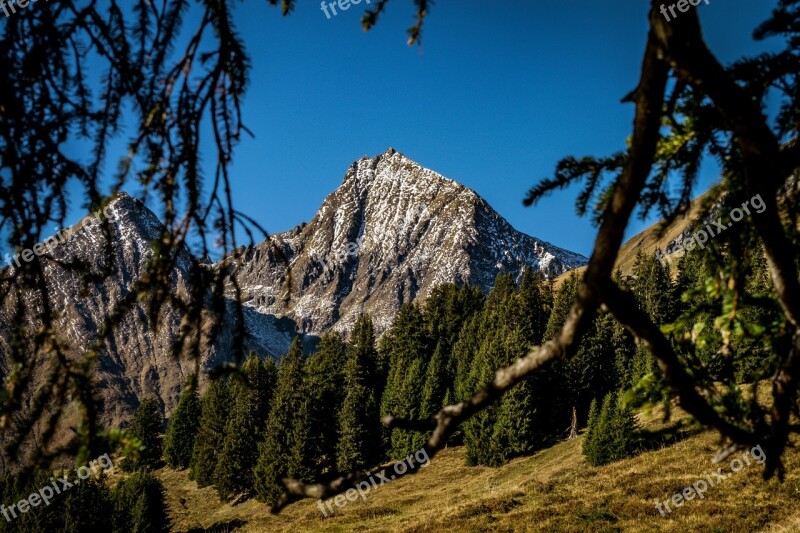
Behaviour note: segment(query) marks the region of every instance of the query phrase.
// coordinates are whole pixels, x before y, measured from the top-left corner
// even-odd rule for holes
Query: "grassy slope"
[[[704,499],[693,499],[664,519],[652,503],[657,499],[662,501],[718,468],[710,463],[718,444],[715,433],[703,432],[671,446],[603,467],[591,468],[582,457],[580,440],[562,442],[531,457],[518,459],[500,469],[465,467],[463,448],[447,449],[419,474],[391,482],[369,493],[367,501],[350,502],[332,518],[323,519],[315,501],[306,500],[292,505],[279,516],[272,516],[264,505],[251,499],[235,507],[220,503],[212,488],[198,489],[185,472],[163,470],[158,473],[167,486],[169,507],[176,531],[222,524],[220,531],[234,530],[229,524],[239,524],[242,531],[344,531],[359,530],[398,531],[501,531],[505,530],[564,531],[800,531],[800,452],[791,449],[787,457],[788,474],[784,483],[762,481],[761,468],[754,463],[708,490]],[[656,413],[649,419],[640,418],[646,427],[658,428]]]
[[[419,474],[392,482],[370,493],[366,502],[351,502],[333,517],[324,520],[315,500],[293,504],[279,516],[272,516],[263,504],[250,500],[234,507],[220,503],[213,488],[198,489],[185,472],[163,470],[158,473],[167,486],[170,509],[176,531],[221,525],[220,531],[234,530],[233,524],[241,526],[241,531],[345,531],[369,529],[383,531],[490,531],[517,530],[546,531],[787,531],[800,531],[800,451],[789,450],[786,460],[788,474],[784,483],[761,481],[761,467],[753,464],[708,490],[704,499],[689,501],[664,519],[653,504],[657,498],[660,502],[719,468],[710,462],[718,448],[718,439],[713,432],[704,432],[674,445],[600,468],[590,467],[582,457],[580,440],[565,442],[497,469],[465,467],[463,448],[447,449]],[[628,240],[621,249],[617,265],[625,275],[630,273],[638,250],[651,254],[677,236],[695,217],[701,201],[696,200],[687,217],[675,222],[660,239],[654,225]],[[645,428],[659,429],[658,412],[641,420]],[[555,280],[558,286],[569,273]]]
[[[621,246],[616,266],[626,275],[631,274],[637,254],[640,250],[647,255],[653,255],[657,248],[663,249],[683,232],[699,215],[704,196],[700,196],[692,202],[692,205],[685,216],[673,222],[666,230],[663,236],[658,237],[658,224],[654,224],[631,238]],[[583,273],[585,266],[565,273],[554,280],[556,289],[573,272]],[[683,252],[679,252],[669,257],[670,263],[676,264]]]

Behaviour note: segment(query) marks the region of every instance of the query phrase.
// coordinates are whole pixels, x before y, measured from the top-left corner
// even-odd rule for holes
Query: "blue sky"
[[[619,100],[635,86],[645,40],[647,3],[642,0],[546,2],[526,0],[440,0],[435,4],[425,25],[422,49],[407,46],[405,30],[414,21],[412,0],[393,0],[376,28],[366,33],[359,28],[365,2],[327,20],[318,1],[301,2],[293,14],[284,18],[264,1],[235,3],[236,21],[251,54],[253,67],[250,89],[243,109],[247,125],[256,135],[241,142],[233,167],[235,204],[271,232],[284,231],[312,218],[325,196],[337,188],[351,162],[364,155],[377,155],[391,146],[420,163],[477,191],[519,230],[562,247],[589,255],[595,232],[589,220],[576,217],[574,205],[577,189],[552,195],[531,209],[521,206],[526,191],[540,179],[550,175],[557,161],[565,155],[606,155],[620,149],[630,133],[633,107]],[[710,47],[724,62],[764,49],[765,44],[752,42],[752,29],[769,14],[770,1],[716,0],[698,7]],[[716,177],[716,169],[704,169],[704,188]],[[647,225],[637,220],[629,231],[630,236]]]

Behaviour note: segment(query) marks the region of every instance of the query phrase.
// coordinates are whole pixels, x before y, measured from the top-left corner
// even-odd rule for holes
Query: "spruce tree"
[[[202,411],[200,399],[197,393],[197,377],[193,375],[186,381],[178,404],[169,421],[166,435],[164,441],[164,457],[166,464],[175,469],[184,469],[189,467],[193,453],[195,441],[200,425]]]
[[[483,313],[478,311],[466,321],[459,334],[458,339],[453,348],[452,358],[455,366],[455,377],[453,387],[454,396],[457,401],[464,401],[476,392],[472,369],[475,365],[476,356],[480,342],[480,335],[482,323]]]
[[[537,425],[536,412],[545,410],[545,402],[552,401],[552,398],[542,398],[538,406],[534,401],[534,382],[527,378],[506,393],[500,401],[496,413],[489,444],[490,457],[486,463],[490,466],[495,466],[503,464],[514,458],[530,453],[547,436],[542,427]],[[515,329],[508,332],[504,340],[507,345],[520,347],[517,353],[524,353],[526,346],[522,339],[523,335],[522,329]]]
[[[240,493],[247,493],[253,489],[254,482],[253,471],[258,458],[258,446],[262,437],[274,385],[274,364],[263,364],[259,358],[251,354],[242,367],[242,373],[239,379],[233,381],[230,389],[231,397],[231,412],[225,428],[225,436],[213,476],[214,485],[221,499],[227,500]]]
[[[486,387],[493,378],[497,369],[508,364],[525,353],[526,346],[521,341],[521,330],[519,300],[516,296],[516,287],[511,276],[507,274],[498,274],[493,288],[490,292],[483,307],[480,326],[478,334],[479,343],[466,382],[466,394],[470,395],[476,390]],[[464,424],[464,440],[467,450],[467,463],[473,465],[499,465],[504,461],[498,443],[510,437],[505,430],[513,431],[512,425],[503,423],[505,427],[495,431],[499,411],[503,403],[512,401],[507,397],[500,402],[477,414]],[[509,416],[522,416],[522,413],[512,413],[506,410]]]
[[[381,413],[385,415],[389,414],[403,418],[417,418],[420,414],[420,407],[427,363],[431,355],[431,338],[424,316],[415,304],[404,304],[399,311],[392,329],[385,335],[384,348],[388,352],[389,370],[386,386],[381,403]],[[420,434],[395,429],[389,433],[390,449],[389,453],[392,458],[401,458],[415,450],[415,446],[425,439]]]
[[[577,352],[572,358],[555,362],[549,369],[554,381],[550,386],[551,390],[557,391],[549,403],[552,407],[552,419],[557,420],[561,429],[567,426],[571,417],[571,408],[576,407],[579,420],[584,420],[593,397],[601,397],[618,388],[631,367],[630,359],[635,350],[633,338],[627,334],[610,314],[601,314],[594,319],[590,327],[584,333],[578,345]],[[553,309],[544,338],[549,340],[561,329],[576,297],[580,281],[577,275],[572,274],[563,283],[556,294]]]
[[[600,408],[596,397],[591,402],[587,420],[587,424],[582,443],[582,451],[584,456],[591,462],[599,455],[597,445],[599,432],[598,428]]]
[[[63,503],[59,502],[60,511],[63,517],[63,525],[59,531],[79,533],[90,531],[112,531],[114,509],[111,494],[104,480],[90,477],[83,480],[74,480],[74,485],[63,497]]]
[[[214,472],[218,461],[219,454],[222,449],[227,421],[229,417],[230,401],[227,381],[223,379],[210,381],[202,400],[202,415],[190,466],[190,479],[196,481],[199,487],[204,487],[212,484]]]
[[[299,336],[292,343],[288,352],[282,359],[279,365],[274,397],[267,421],[264,441],[259,444],[259,456],[254,472],[254,487],[259,500],[274,503],[283,491],[281,480],[284,475],[295,476],[299,466],[294,450],[298,447],[295,430],[297,415],[303,406],[302,387],[305,358]]]
[[[517,398],[516,403],[525,400],[521,406],[525,411],[525,417],[529,417],[528,427],[515,422],[518,428],[527,427],[527,431],[521,431],[520,435],[527,433],[531,443],[525,444],[523,440],[512,446],[517,448],[510,456],[522,454],[527,446],[542,443],[546,438],[564,428],[564,406],[556,401],[563,393],[563,381],[556,370],[551,367],[534,373],[523,380],[514,394]],[[553,306],[552,282],[545,279],[541,272],[525,269],[517,295],[520,304],[516,311],[520,315],[515,321],[519,320],[521,337],[517,342],[524,347],[520,356],[543,343]]]
[[[427,418],[432,416],[443,406],[443,402],[448,385],[447,364],[447,355],[445,352],[444,341],[439,341],[436,345],[433,355],[428,365],[426,372],[425,380],[422,393],[422,403],[420,407],[420,413],[422,418]]]
[[[533,272],[530,268],[526,268],[523,274],[517,297],[521,300],[521,317],[523,338],[532,345],[541,345],[544,340],[550,315],[553,307],[553,300],[550,285],[540,271]]]
[[[640,251],[638,251],[632,271],[634,279],[633,288],[635,296],[642,310],[646,312],[657,325],[668,323],[675,319],[677,308],[676,296],[669,264],[663,264],[654,256],[649,256]]]
[[[407,369],[398,371],[395,390],[399,391],[393,405],[392,413],[401,418],[416,419],[421,417],[420,407],[422,403],[426,363],[423,358],[418,357],[411,360]],[[399,460],[419,449],[427,440],[424,433],[413,431],[394,430],[391,434],[391,447],[389,453],[392,459]]]
[[[378,402],[378,382],[377,353],[375,349],[373,323],[367,315],[363,315],[356,321],[346,352],[347,359],[344,370],[344,385],[345,395],[338,419],[340,437],[336,448],[337,468],[340,472],[348,472],[364,470],[379,463],[384,454],[381,437],[382,428]]]
[[[166,506],[164,496],[164,488],[160,480],[151,473],[139,471],[129,477],[118,482],[113,491],[114,511],[113,515],[114,525],[113,533],[156,533],[169,530],[169,522],[166,512]]]
[[[131,471],[139,468],[150,469],[157,467],[161,459],[162,453],[161,434],[163,427],[163,419],[158,402],[154,399],[149,398],[142,401],[135,411],[130,428],[130,434],[141,443],[141,448],[136,456],[123,462],[125,469]]]
[[[630,408],[620,403],[618,393],[614,392],[605,395],[601,407],[598,411],[596,399],[591,406],[587,432],[584,437],[583,452],[590,464],[594,466],[600,466],[636,455],[640,450],[637,425],[633,413]]]
[[[339,428],[338,417],[344,395],[345,346],[337,333],[328,333],[322,338],[317,351],[306,360],[303,374],[302,393],[303,402],[297,416],[294,428],[297,444],[294,450],[298,467],[296,477],[305,481],[312,481],[336,469],[336,449],[339,436]]]

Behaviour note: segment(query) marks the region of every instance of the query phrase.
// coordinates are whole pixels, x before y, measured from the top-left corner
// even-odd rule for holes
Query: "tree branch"
[[[757,102],[745,92],[715,58],[703,40],[696,11],[669,23],[657,17],[652,23],[666,56],[679,76],[711,99],[728,124],[743,158],[745,190],[752,196],[760,195],[767,209],[752,221],[764,245],[771,277],[780,303],[788,320],[794,327],[796,332],[792,347],[786,357],[781,360],[778,371],[773,379],[773,406],[771,410],[770,435],[767,452],[768,460],[765,476],[769,477],[776,471],[782,480],[784,470],[780,458],[788,442],[790,410],[795,401],[800,377],[799,337],[797,331],[800,326],[800,281],[797,274],[797,253],[781,221],[776,195],[797,167],[795,142],[783,148],[771,129]],[[653,0],[654,7],[659,1]]]
[[[492,382],[467,401],[445,407],[430,420],[421,422],[395,419],[389,416],[385,421],[389,426],[419,430],[434,430],[424,448],[430,461],[445,446],[449,437],[462,422],[496,402],[504,393],[530,374],[545,367],[557,359],[571,356],[577,348],[581,335],[591,322],[599,305],[603,285],[610,279],[624,235],[625,229],[652,168],[660,133],[660,113],[664,100],[669,67],[661,58],[655,38],[651,32],[648,38],[639,84],[631,96],[636,105],[633,136],[628,159],[605,211],[587,270],[576,300],[565,323],[557,337],[527,355],[511,366],[498,370]],[[325,484],[305,484],[296,480],[284,479],[285,492],[271,509],[276,513],[293,501],[307,497],[323,498],[338,494],[350,488],[367,476],[349,473]],[[418,472],[416,458],[408,458],[409,467],[406,475]]]
[[[780,217],[776,194],[797,166],[791,163],[792,148],[782,155],[778,140],[770,128],[757,102],[742,89],[709,50],[703,39],[696,12],[692,12],[669,23],[657,16],[651,23],[664,52],[679,78],[709,96],[728,124],[743,157],[745,185],[749,195],[761,195],[766,205],[765,212],[753,218],[753,222],[764,244],[772,278],[779,300],[790,322],[797,328],[800,324],[800,282],[797,277],[795,249],[787,238]]]
[[[657,360],[666,380],[678,394],[682,407],[703,424],[719,429],[721,433],[738,443],[747,444],[754,444],[758,442],[757,433],[733,424],[721,416],[708,402],[705,398],[713,392],[708,392],[704,395],[697,391],[698,379],[687,372],[669,341],[647,314],[639,308],[632,294],[622,290],[610,282],[604,289],[604,302],[614,316],[635,335],[646,343],[651,352]]]

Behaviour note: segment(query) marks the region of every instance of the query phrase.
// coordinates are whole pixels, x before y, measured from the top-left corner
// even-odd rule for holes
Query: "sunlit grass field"
[[[707,531],[800,531],[800,453],[792,448],[785,457],[788,473],[784,482],[762,480],[763,468],[754,462],[706,491],[704,499],[694,498],[663,518],[655,506],[721,466],[730,474],[727,462],[714,466],[711,461],[719,445],[717,433],[705,430],[676,443],[598,469],[588,465],[581,453],[581,438],[564,442],[499,468],[465,467],[463,448],[451,448],[438,455],[429,466],[418,473],[384,485],[370,492],[366,502],[359,499],[346,505],[333,516],[324,519],[316,501],[307,500],[292,505],[275,517],[265,505],[251,499],[234,506],[221,503],[212,487],[200,489],[188,479],[188,473],[163,469],[158,474],[165,483],[173,530],[186,531],[211,528],[215,531],[471,531]],[[648,415],[638,414],[641,426],[652,430],[662,427],[658,409]],[[674,415],[684,414],[677,408]]]

